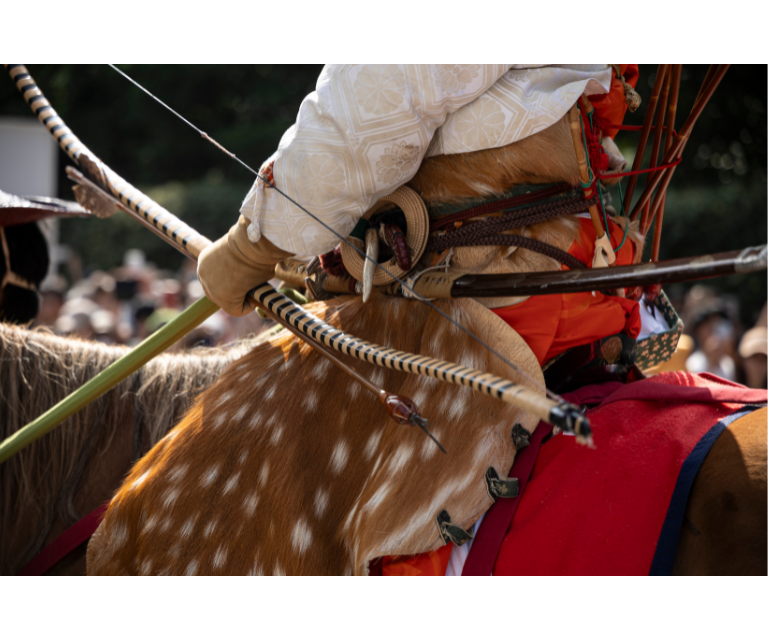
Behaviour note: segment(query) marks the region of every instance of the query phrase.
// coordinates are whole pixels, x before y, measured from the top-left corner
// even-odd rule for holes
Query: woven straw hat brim
[[[368,220],[389,205],[393,204],[399,207],[404,213],[407,223],[406,242],[411,252],[411,263],[414,267],[423,254],[427,243],[429,230],[429,217],[425,203],[413,189],[402,185],[393,193],[381,199],[370,209],[364,214],[363,219]],[[363,275],[365,258],[344,242],[341,246],[342,259],[345,267],[352,277],[361,282]],[[395,279],[381,269],[376,269],[374,273],[373,286],[379,286],[392,283]],[[407,273],[398,266],[396,258],[393,257],[381,265],[399,279]],[[364,242],[348,235],[347,240],[356,247],[365,253]]]

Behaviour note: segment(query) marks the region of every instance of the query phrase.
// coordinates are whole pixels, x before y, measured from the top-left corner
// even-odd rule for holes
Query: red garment
[[[485,543],[499,537],[487,527],[502,521],[494,511],[507,508],[511,501],[499,501],[489,510],[465,564],[465,573],[487,575],[491,566],[495,575],[638,575],[670,573],[688,494],[697,470],[715,439],[745,404],[764,404],[768,399],[767,391],[749,389],[708,374],[697,375],[675,371],[626,385],[612,382],[579,389],[577,402],[602,402],[589,413],[597,448],[591,450],[575,443],[575,439],[561,434],[542,446],[528,485],[521,481],[521,494],[513,522],[503,539],[497,556],[485,565]],[[445,575],[451,544],[434,552],[400,558],[399,575]],[[408,571],[407,566],[420,566],[421,572]],[[515,465],[508,474],[515,476]],[[424,559],[433,556],[428,565]]]
[[[591,449],[578,445],[573,437],[557,436],[542,447],[534,469],[494,565],[495,575],[648,575],[654,563],[661,566],[660,574],[671,570],[679,532],[679,525],[673,541],[665,540],[667,558],[659,561],[660,536],[673,506],[679,511],[680,524],[688,493],[676,491],[681,471],[694,452],[701,457],[692,472],[690,483],[715,437],[709,430],[746,403],[766,402],[766,391],[748,389],[713,376],[674,372],[621,386],[589,413],[597,448]],[[699,443],[711,439],[703,450]]]
[[[638,302],[594,292],[572,294],[533,296],[520,304],[492,310],[518,333],[530,347],[541,365],[572,347],[593,342],[601,338],[619,333],[623,331],[634,338],[640,333],[641,325]],[[591,219],[579,218],[580,236],[569,249],[569,253],[590,266],[594,252],[595,232]],[[616,265],[632,264],[635,253],[635,245],[628,239],[617,253]],[[623,229],[609,219],[608,223],[613,246],[619,246],[623,237]]]
[[[627,108],[624,87],[614,74],[609,92],[605,94],[591,95],[589,99],[599,117],[604,123],[618,125],[622,124]],[[634,88],[639,77],[638,65],[618,65],[627,84]],[[607,127],[603,131],[603,135],[612,138],[616,135],[618,129]]]

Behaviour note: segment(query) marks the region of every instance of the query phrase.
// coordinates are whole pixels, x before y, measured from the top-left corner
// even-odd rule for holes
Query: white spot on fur
[[[347,394],[354,400],[359,395],[362,385],[354,381],[350,381],[346,386]]]
[[[118,549],[124,545],[127,539],[128,533],[127,527],[123,523],[119,523],[113,527],[112,534],[110,541],[110,549],[114,550]]]
[[[283,427],[281,426],[274,429],[271,436],[270,440],[270,444],[273,446],[277,445],[280,440],[283,433]]]
[[[159,518],[157,514],[152,514],[154,515],[150,516],[142,530],[142,534],[151,532],[152,529],[157,525]]]
[[[188,469],[189,465],[184,464],[175,468],[169,473],[168,477],[169,481],[174,482],[181,480],[185,475]]]
[[[193,517],[188,519],[182,526],[179,533],[182,538],[187,538],[191,534],[194,529],[194,526],[200,514],[197,514]]]
[[[481,466],[490,457],[492,452],[498,444],[497,433],[506,431],[508,435],[508,426],[505,422],[503,425],[497,425],[495,428],[486,430],[484,437],[478,442],[472,458],[473,466]]]
[[[251,419],[249,423],[249,428],[254,428],[258,427],[258,426],[261,421],[262,417],[260,412],[256,412]]]
[[[343,470],[347,462],[349,453],[347,445],[344,440],[340,440],[335,446],[330,459],[330,465],[333,473],[337,475]]]
[[[223,411],[220,410],[218,414],[214,420],[213,426],[214,430],[220,428],[227,419],[227,414]]]
[[[343,531],[347,531],[348,530],[358,506],[357,502],[355,504],[349,513],[344,523],[343,527]]]
[[[203,534],[205,538],[208,538],[213,533],[216,528],[218,520],[214,519],[208,523],[204,529]]]
[[[206,488],[212,484],[215,480],[219,473],[220,464],[215,464],[202,476],[201,483],[202,487]]]
[[[265,462],[260,472],[259,477],[259,482],[260,486],[264,486],[268,480],[269,472],[269,462]]]
[[[234,422],[239,422],[243,420],[247,411],[249,405],[245,404],[233,415],[232,420]]]
[[[422,446],[420,451],[420,455],[421,459],[426,460],[430,460],[439,449],[436,444],[429,438],[425,438]],[[442,435],[441,431],[436,429],[432,432],[434,436],[439,442]]]
[[[151,573],[152,559],[145,559],[141,566],[141,575],[147,576],[152,574]]]
[[[188,565],[184,574],[188,576],[192,576],[196,575],[197,565],[198,564],[197,560],[192,560]]]
[[[263,576],[264,574],[262,569],[258,561],[258,551],[255,557],[253,565],[249,571],[247,575],[252,576]]]
[[[238,482],[241,471],[237,471],[233,476],[232,475],[223,488],[223,495],[225,495],[235,488]]]
[[[259,501],[259,497],[256,492],[252,492],[243,502],[243,509],[246,516],[250,518],[254,514]]]
[[[401,444],[390,459],[389,464],[390,474],[396,474],[405,466],[412,456],[414,452],[413,446],[406,444]]]
[[[129,491],[138,488],[146,479],[149,475],[151,471],[151,469],[150,469],[140,476],[137,480],[133,482],[129,488]]]
[[[373,476],[378,468],[383,456],[383,454],[380,454],[377,459],[371,472],[371,476]]]
[[[459,392],[453,395],[453,400],[448,411],[449,418],[458,420],[464,415],[467,405],[467,399],[463,393]]]
[[[312,390],[306,390],[302,402],[302,406],[309,412],[313,412],[317,410],[318,404],[318,395],[316,391]]]
[[[227,549],[222,544],[217,550],[214,556],[212,563],[214,568],[219,568],[223,566],[226,560],[227,556]]]
[[[378,448],[384,431],[380,429],[372,434],[368,439],[364,449],[364,455],[366,460],[370,460],[376,452]]]
[[[432,334],[429,344],[429,349],[431,353],[440,352],[440,348],[443,343],[444,339],[443,335],[446,327],[447,322],[441,322],[443,321],[437,323],[437,327]]]
[[[374,384],[380,388],[384,383],[384,377],[385,377],[383,368],[377,366],[373,373],[370,375],[369,380]]]
[[[172,523],[172,519],[169,517],[165,519],[160,527],[159,531],[163,532],[167,531],[170,527]]]
[[[248,454],[248,450],[243,450],[239,458],[238,463],[240,465],[244,464],[247,458]]]
[[[302,517],[295,525],[291,535],[291,539],[294,551],[301,555],[303,555],[310,546],[312,541],[312,536],[311,529]]]
[[[225,392],[222,396],[220,396],[216,403],[216,407],[220,408],[234,396],[234,391],[230,390]]]
[[[328,506],[329,502],[329,492],[321,488],[317,489],[314,499],[314,507],[315,513],[318,518],[322,518]]]
[[[363,509],[364,511],[368,512],[373,510],[377,508],[379,504],[383,501],[390,491],[393,486],[389,483],[385,483],[376,491],[366,504]]]
[[[276,576],[284,576],[286,575],[284,571],[280,566],[279,563],[276,562],[274,566],[273,575]]]
[[[167,508],[171,507],[179,497],[180,491],[178,488],[172,488],[165,492],[163,499],[163,507]]]
[[[277,386],[278,385],[274,384],[264,393],[263,398],[264,400],[269,401],[274,395],[276,391]]]
[[[427,389],[420,385],[418,389],[412,397],[412,399],[416,406],[420,409],[424,406],[427,400],[428,393]]]
[[[310,374],[311,377],[317,379],[322,380],[323,378],[328,372],[331,367],[331,362],[323,357],[313,369]]]

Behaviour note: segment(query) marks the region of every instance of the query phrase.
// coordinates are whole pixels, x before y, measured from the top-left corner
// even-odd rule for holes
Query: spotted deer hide
[[[466,529],[493,503],[484,480],[489,466],[505,478],[516,453],[510,433],[516,422],[532,433],[536,418],[477,391],[348,359],[354,368],[390,392],[411,397],[430,421],[432,431],[448,451],[446,456],[419,429],[394,423],[376,397],[285,330],[229,367],[214,386],[204,392],[185,418],[138,463],[112,501],[105,519],[87,549],[89,574],[366,574],[369,560],[383,555],[414,554],[444,545],[436,523],[437,514],[446,509],[454,524]],[[526,380],[430,308],[420,302],[374,295],[364,306],[359,298],[345,297],[307,307],[333,325],[372,342],[481,369],[532,386]],[[534,355],[515,331],[472,299],[440,302],[439,306],[543,386],[543,376]]]

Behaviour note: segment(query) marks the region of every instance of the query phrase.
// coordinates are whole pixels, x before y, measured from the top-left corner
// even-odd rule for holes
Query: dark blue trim
[[[697,444],[682,465],[661,531],[650,570],[648,575],[671,575],[675,559],[686,506],[693,482],[707,454],[718,437],[728,426],[736,420],[747,415],[760,407],[751,405],[746,405],[730,415],[724,418],[710,429]]]

